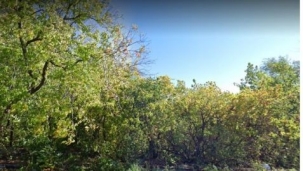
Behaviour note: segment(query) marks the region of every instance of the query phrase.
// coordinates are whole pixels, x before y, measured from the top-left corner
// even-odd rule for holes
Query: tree
[[[244,96],[246,97],[251,96],[252,100],[248,104],[247,110],[250,110],[244,114],[254,122],[252,122],[243,118],[241,120],[247,123],[245,127],[251,137],[249,139],[253,138],[256,146],[250,145],[255,153],[251,157],[256,159],[259,156],[262,160],[266,160],[278,166],[298,168],[298,161],[299,155],[297,150],[299,149],[299,127],[300,81],[300,61],[291,61],[284,57],[279,57],[278,59],[272,58],[265,60],[260,68],[249,63],[246,72],[246,76],[244,80],[238,85],[241,90],[239,98]],[[243,105],[248,100],[241,99],[239,105]],[[261,126],[260,124],[265,120],[265,125]],[[240,111],[238,111],[238,117],[240,117]],[[251,128],[252,125],[260,125]]]
[[[245,79],[241,79],[241,83],[236,85],[242,90],[246,88],[254,89],[259,89],[262,87],[271,87],[280,84],[283,88],[285,91],[290,90],[294,88],[299,86],[300,78],[300,62],[298,61],[294,61],[292,62],[285,57],[279,57],[279,59],[272,58],[266,59],[263,63],[261,67],[255,66],[249,62],[247,68],[245,71],[246,73]]]
[[[138,66],[144,64],[146,51],[144,37],[137,34],[136,27],[125,33],[122,26],[115,22],[115,15],[109,10],[108,1],[96,0],[88,2],[82,1],[59,1],[6,1],[0,2],[1,9],[0,22],[1,31],[0,36],[0,77],[1,81],[0,90],[1,97],[0,104],[1,115],[0,120],[1,136],[4,137],[0,142],[11,148],[15,145],[26,145],[31,146],[47,139],[52,143],[56,140],[70,144],[79,139],[76,129],[80,123],[86,122],[87,118],[85,114],[89,107],[97,104],[102,105],[107,102],[100,94],[112,95],[117,85],[122,84],[126,77],[138,74]]]
[[[299,150],[299,109],[294,110],[297,112],[290,111],[291,105],[290,107],[291,102],[289,99],[295,98],[286,94],[280,86],[276,86],[278,87],[264,88],[257,90],[245,89],[235,96],[231,108],[232,110],[227,118],[226,127],[232,133],[230,137],[237,137],[242,142],[239,147],[240,151],[244,156],[245,160],[250,162],[259,161],[267,162],[276,167],[292,168],[296,168],[300,165],[298,161],[299,157],[298,148]]]
[[[182,163],[186,163],[207,164],[212,162],[214,163],[219,162],[215,156],[219,154],[219,149],[217,144],[223,137],[223,123],[231,94],[221,92],[221,91],[212,81],[205,84],[199,84],[194,81],[191,89],[186,90],[182,90],[182,85],[180,81],[177,89],[178,94],[175,95],[172,107],[173,112],[176,123],[172,127],[166,134],[168,147],[167,146],[167,151],[169,151],[171,156],[175,156],[176,161]]]
[[[25,170],[42,170],[46,169],[67,170],[124,170],[130,163],[148,161],[149,165],[157,162],[169,164],[192,163],[201,165],[214,164],[221,167],[242,165],[246,162],[265,161],[276,166],[282,166],[287,168],[298,167],[299,151],[299,79],[300,62],[296,61],[292,63],[284,58],[266,60],[260,68],[249,63],[246,77],[239,85],[241,92],[237,94],[223,92],[212,82],[198,84],[195,80],[191,88],[187,88],[184,82],[178,81],[175,87],[168,76],[160,76],[156,78],[143,78],[140,66],[147,63],[144,37],[134,27],[127,31],[115,20],[115,16],[109,9],[108,2],[100,0],[87,1],[22,1],[0,1],[0,81],[0,112],[0,148],[5,154],[0,157],[8,159],[21,159],[26,163]]]

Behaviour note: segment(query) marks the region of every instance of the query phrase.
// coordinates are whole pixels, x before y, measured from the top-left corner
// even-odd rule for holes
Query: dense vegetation
[[[125,170],[136,164],[147,168],[187,164],[199,168],[214,166],[220,168],[253,167],[255,163],[267,162],[274,167],[299,169],[299,74],[300,66],[299,61],[290,61],[283,57],[268,59],[259,67],[249,63],[246,72],[246,77],[237,85],[240,89],[240,93],[223,92],[213,81],[202,84],[194,82],[189,89],[182,80],[174,84],[168,76],[153,78],[142,77],[139,68],[144,69],[142,64],[147,64],[144,38],[137,30],[135,26],[127,31],[114,20],[115,16],[108,7],[108,2],[99,0],[83,1],[1,1],[0,22],[0,112],[0,159],[22,162],[23,170],[41,170],[45,169],[62,170]]]

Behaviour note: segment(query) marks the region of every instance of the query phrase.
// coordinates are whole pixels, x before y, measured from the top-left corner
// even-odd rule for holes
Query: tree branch
[[[65,70],[68,68],[68,65],[64,65],[66,66],[57,64],[53,61],[51,60],[49,61],[53,66],[58,67],[59,67]],[[79,59],[75,61],[76,62],[71,65],[72,66],[74,66],[80,62],[84,61],[81,59]]]
[[[72,6],[77,4],[78,2],[79,4],[78,0],[77,2],[71,3],[69,4],[67,8],[66,13],[63,18],[63,20],[73,20],[78,18],[83,14],[79,14],[74,17],[68,17],[69,12]]]
[[[67,8],[67,10],[63,18],[64,20],[66,18],[72,5],[74,4],[72,3],[70,3]]]
[[[74,64],[75,65],[78,63],[84,61],[82,59],[78,59]]]
[[[42,11],[44,11],[44,9],[40,9],[36,11],[31,14],[32,15],[33,15]]]
[[[30,40],[27,41],[25,45],[25,49],[30,43],[37,41],[41,41],[43,39],[40,37],[42,33],[43,32],[39,31],[38,35],[34,38]]]
[[[46,79],[46,74],[49,63],[49,61],[46,61],[44,65],[42,70],[41,77],[42,77],[39,84],[35,87],[32,87],[29,92],[30,94],[34,94],[36,92],[41,89],[41,88],[44,84]]]
[[[62,19],[67,20],[74,20],[80,17],[82,15],[80,14],[76,15],[78,16],[72,17],[66,17],[66,16]]]
[[[64,69],[65,69],[67,68],[61,65],[56,64],[54,61],[50,60],[49,62],[54,66],[56,67],[60,67]]]
[[[30,77],[36,80],[38,79],[35,77],[34,78],[33,71],[32,70],[28,70],[28,73]]]

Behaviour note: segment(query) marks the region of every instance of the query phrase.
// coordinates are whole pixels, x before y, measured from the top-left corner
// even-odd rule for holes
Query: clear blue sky
[[[248,61],[259,66],[265,58],[284,56],[288,55],[289,59],[299,60],[300,42],[299,31],[299,0],[162,0],[145,1],[141,0],[112,0],[112,8],[123,15],[123,23],[127,28],[134,24],[138,25],[140,32],[145,33],[150,43],[148,47],[150,52],[149,58],[156,61],[149,66],[149,73],[158,76],[163,75],[167,75],[175,80],[184,80],[187,86],[191,85],[193,79],[200,83],[204,83],[207,81],[215,81],[222,90],[228,90],[233,92],[237,92],[237,88],[233,84],[245,76],[245,71]]]

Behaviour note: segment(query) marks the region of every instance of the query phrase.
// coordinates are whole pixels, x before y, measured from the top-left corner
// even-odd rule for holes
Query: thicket
[[[224,92],[213,82],[199,84],[194,81],[189,89],[182,80],[174,84],[168,76],[150,78],[142,76],[139,68],[148,63],[146,56],[146,42],[135,26],[126,32],[121,25],[116,23],[106,1],[85,1],[6,1],[0,2],[1,9],[0,20],[0,112],[0,153],[2,161],[16,161],[22,164],[22,170],[41,170],[45,169],[62,170],[125,170],[136,164],[147,168],[188,164],[200,168],[213,165],[219,168],[234,167],[252,167],[254,163],[265,162],[274,167],[292,168],[299,169],[299,105],[300,95],[299,91],[300,65],[299,61],[290,61],[283,57],[266,59],[260,68],[248,63],[245,78],[237,85],[240,89],[239,93]]]

